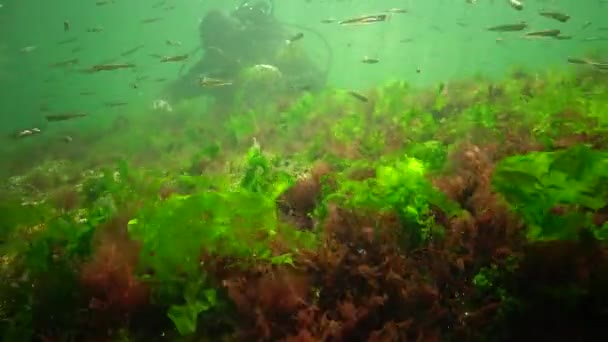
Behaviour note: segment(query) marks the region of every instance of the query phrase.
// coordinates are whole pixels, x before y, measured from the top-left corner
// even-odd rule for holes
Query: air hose
[[[325,80],[327,80],[333,61],[333,51],[328,41],[322,34],[315,30],[311,28],[297,24],[289,23],[280,21],[276,21],[280,24],[289,27],[295,28],[300,30],[309,32],[315,36],[321,41],[325,48],[327,52],[327,59],[325,64],[325,68],[322,70]]]

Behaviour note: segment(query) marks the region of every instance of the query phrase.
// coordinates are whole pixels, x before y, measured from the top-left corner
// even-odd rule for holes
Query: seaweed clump
[[[336,205],[330,205],[320,233],[320,243],[317,250],[306,249],[293,257],[293,266],[257,263],[253,268],[242,268],[227,260],[206,264],[205,270],[223,286],[228,297],[235,306],[238,313],[238,338],[243,340],[302,341],[343,341],[440,340],[446,336],[475,337],[497,311],[498,303],[488,303],[477,310],[465,299],[476,290],[470,281],[477,271],[464,255],[452,254],[443,249],[440,244],[407,250],[401,242],[404,238],[398,216],[387,213],[375,217],[363,216]]]
[[[112,219],[99,228],[94,239],[94,251],[91,260],[82,265],[80,277],[83,288],[89,297],[88,308],[91,320],[88,322],[89,328],[97,332],[97,336],[103,336],[104,332],[111,331],[111,327],[124,327],[129,325],[130,317],[147,306],[149,302],[150,291],[147,285],[136,277],[136,269],[139,257],[139,244],[130,238],[127,231],[128,218],[125,214]]]
[[[280,213],[285,220],[300,229],[309,230],[314,227],[313,216],[314,212],[321,199],[323,187],[326,177],[331,171],[329,164],[319,162],[313,166],[309,174],[300,178],[278,198],[277,205]]]
[[[281,341],[529,340],[533,338],[583,340],[606,333],[608,206],[605,99],[602,82],[584,75],[574,81],[564,75],[537,77],[523,75],[496,83],[483,81],[452,83],[422,97],[400,81],[367,93],[368,101],[358,101],[346,92],[331,90],[274,106],[250,107],[245,97],[230,110],[226,103],[205,112],[184,105],[165,133],[173,139],[188,138],[168,146],[140,130],[123,130],[134,135],[118,142],[143,150],[137,159],[146,167],[131,170],[123,160],[117,170],[108,167],[87,176],[73,189],[74,177],[47,177],[46,171],[15,179],[5,196],[0,197],[2,236],[11,243],[3,246],[0,310],[5,340],[57,339],[100,340],[131,338],[136,340],[183,339]],[[200,129],[201,111],[222,123],[225,129]],[[255,136],[263,137],[264,151],[256,141],[240,161],[242,147]],[[158,168],[157,152],[164,150],[163,170],[150,170],[146,162]],[[200,146],[201,134],[207,142]]]

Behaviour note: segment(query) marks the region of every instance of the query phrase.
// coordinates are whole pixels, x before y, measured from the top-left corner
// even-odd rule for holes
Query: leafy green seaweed
[[[434,235],[441,234],[442,228],[435,223],[432,213],[432,207],[435,206],[443,210],[450,216],[454,216],[460,213],[459,205],[450,201],[425,178],[425,166],[419,159],[407,157],[397,159],[387,159],[378,163],[375,170],[375,177],[359,181],[343,179],[337,192],[329,195],[326,201],[337,201],[347,207],[373,209],[381,211],[394,211],[400,217],[403,226],[407,231],[412,240],[412,245],[417,245],[429,239]]]
[[[529,240],[561,239],[576,239],[579,229],[588,228],[600,233],[592,222],[592,214],[608,204],[608,153],[591,149],[585,145],[579,145],[566,150],[554,152],[539,152],[510,157],[501,161],[494,172],[493,181],[494,187],[529,224],[528,236]],[[553,212],[561,206],[566,208],[564,213],[557,215]],[[599,233],[598,238],[604,235]]]

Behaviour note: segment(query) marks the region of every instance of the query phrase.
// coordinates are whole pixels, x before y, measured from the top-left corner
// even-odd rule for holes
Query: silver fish
[[[518,0],[508,0],[511,7],[519,11],[523,10],[523,6],[524,7],[522,2]]]

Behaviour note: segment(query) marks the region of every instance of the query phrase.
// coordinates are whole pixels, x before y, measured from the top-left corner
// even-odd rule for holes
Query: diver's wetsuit
[[[277,52],[286,46],[285,39],[291,35],[272,15],[272,6],[261,2],[251,4],[245,2],[228,16],[219,11],[215,10],[208,12],[200,24],[199,28],[203,57],[183,76],[171,84],[167,90],[167,95],[170,100],[176,100],[208,94],[212,95],[219,99],[228,101],[232,98],[235,87],[225,87],[208,89],[200,87],[198,83],[200,77],[205,76],[233,81],[242,69],[258,64],[269,64],[278,67],[288,79],[292,77],[298,77],[293,73],[304,73],[311,79],[307,85],[313,88],[319,86],[325,82],[324,76],[317,66],[309,61],[287,66],[283,68],[277,60]]]

